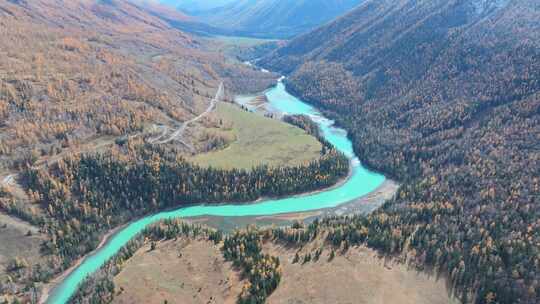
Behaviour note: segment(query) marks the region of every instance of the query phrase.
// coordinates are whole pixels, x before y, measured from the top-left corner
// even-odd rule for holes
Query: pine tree
[[[294,260],[293,258],[292,264],[298,263],[298,262],[300,258],[298,252],[295,254]]]

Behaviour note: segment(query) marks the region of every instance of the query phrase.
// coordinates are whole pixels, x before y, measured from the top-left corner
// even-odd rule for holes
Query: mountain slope
[[[209,96],[213,95],[221,80],[225,80],[228,89],[239,89],[242,74],[251,75],[253,80],[259,79],[248,68],[228,64],[219,54],[206,50],[203,45],[188,35],[174,28],[147,9],[126,1],[94,1],[90,0],[68,1],[55,0],[11,1],[0,0],[0,67],[1,73],[0,84],[0,174],[37,156],[79,144],[95,138],[133,134],[154,123],[172,123],[186,120],[205,109]],[[170,18],[182,18],[175,11]]]
[[[245,35],[268,38],[289,38],[301,33],[306,32],[348,11],[364,0],[342,0],[336,1],[314,0],[239,0],[223,6],[208,10],[198,11],[192,11],[193,16],[198,19],[198,21],[206,23],[214,27],[227,30],[240,35]]]
[[[96,136],[115,136],[140,131],[145,122],[164,120],[168,118],[182,119],[203,100],[192,91],[179,85],[190,78],[174,80],[164,72],[158,71],[147,63],[137,62],[137,57],[146,57],[161,49],[173,52],[182,52],[195,46],[190,37],[170,27],[162,21],[147,14],[135,6],[123,1],[0,1],[1,26],[2,31],[0,49],[3,54],[0,63],[3,74],[1,79],[0,104],[5,111],[0,138],[0,158],[3,167],[11,167],[18,162],[25,163],[30,157],[30,151],[54,150],[75,145]],[[184,104],[178,108],[176,100],[182,100]]]
[[[398,197],[369,220],[379,232],[368,242],[389,253],[406,252],[418,262],[432,266],[438,271],[447,273],[459,296],[477,303],[538,303],[540,299],[540,151],[540,21],[540,3],[531,0],[401,1],[368,1],[350,13],[289,43],[260,61],[262,66],[289,74],[289,89],[324,108],[349,130],[357,150],[366,164],[404,182]]]
[[[170,19],[184,19],[180,13],[153,6],[141,6],[130,1],[117,0],[0,0],[0,212],[3,218],[18,217],[28,222],[39,248],[21,256],[31,259],[22,263],[17,250],[34,246],[30,238],[20,246],[7,230],[1,229],[2,240],[11,240],[0,253],[0,302],[9,301],[15,303],[14,296],[23,303],[34,302],[37,294],[47,294],[42,285],[70,266],[75,259],[95,248],[101,233],[96,227],[110,222],[93,216],[91,221],[79,221],[71,216],[56,220],[53,210],[74,210],[92,198],[67,203],[67,199],[56,200],[57,206],[46,205],[27,188],[28,176],[23,173],[27,168],[42,169],[60,163],[65,159],[76,159],[82,154],[108,153],[121,146],[131,146],[133,142],[148,143],[147,139],[156,136],[156,125],[164,125],[176,130],[179,126],[206,111],[220,83],[224,82],[227,91],[242,92],[255,92],[266,88],[275,78],[274,74],[258,72],[241,64],[230,63],[220,54],[211,50],[207,45],[178,30],[156,15],[166,13]],[[211,140],[197,138],[200,124],[191,124],[182,140],[204,144]],[[59,250],[42,244],[47,241],[72,247]],[[25,266],[17,269],[10,266],[12,259]],[[183,146],[176,142],[167,143],[181,151]],[[56,229],[62,230],[62,240],[57,239]],[[110,152],[127,157],[132,151],[127,153]],[[75,222],[78,229],[65,228]],[[91,229],[90,233],[83,232],[80,227]],[[64,193],[69,187],[59,190]]]

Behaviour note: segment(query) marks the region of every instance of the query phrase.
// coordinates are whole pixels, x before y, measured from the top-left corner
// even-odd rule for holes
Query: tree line
[[[46,263],[30,265],[17,273],[23,274],[16,279],[24,284],[47,281],[62,270],[71,266],[76,259],[94,249],[105,232],[138,217],[170,208],[178,208],[194,204],[214,204],[251,202],[263,197],[277,197],[307,192],[331,186],[348,174],[349,162],[345,156],[333,149],[326,149],[318,159],[293,167],[275,167],[261,166],[248,170],[225,170],[199,167],[184,160],[175,149],[144,144],[140,139],[135,138],[119,142],[108,152],[70,156],[48,166],[40,168],[27,168],[18,179],[27,191],[31,204],[23,203],[3,192],[0,202],[2,210],[31,222],[39,227],[48,237],[41,246],[41,251],[46,257]]]
[[[157,242],[182,238],[209,240],[216,244],[220,244],[222,253],[225,259],[232,262],[242,273],[245,283],[237,300],[237,304],[258,303],[265,303],[266,299],[278,286],[281,278],[281,272],[279,258],[262,253],[263,234],[259,230],[252,228],[239,231],[229,235],[225,235],[220,231],[196,225],[188,224],[177,219],[170,219],[161,221],[148,227],[135,238],[131,240],[109,261],[82,283],[77,292],[70,300],[71,303],[90,303],[103,304],[112,302],[117,291],[114,282],[114,277],[120,272],[127,261],[140,249],[146,246],[150,246],[150,250],[155,250]]]

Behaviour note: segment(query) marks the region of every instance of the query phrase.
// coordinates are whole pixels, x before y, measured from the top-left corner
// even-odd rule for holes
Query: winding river
[[[130,240],[151,224],[164,219],[192,217],[206,215],[230,217],[271,215],[306,211],[336,207],[341,204],[346,203],[363,196],[377,189],[386,179],[383,175],[371,172],[362,166],[353,151],[352,144],[348,139],[346,131],[333,126],[333,121],[324,118],[318,110],[308,104],[296,98],[287,92],[284,84],[280,81],[276,86],[266,92],[270,107],[284,113],[309,115],[320,127],[325,138],[339,150],[346,154],[351,159],[352,173],[348,179],[338,187],[329,190],[307,195],[296,196],[283,199],[268,200],[251,204],[201,205],[151,215],[131,223],[111,237],[108,242],[93,254],[86,257],[79,266],[72,271],[52,292],[46,303],[62,304],[68,302],[70,298],[76,291],[78,286],[87,277],[96,271],[112,257]]]

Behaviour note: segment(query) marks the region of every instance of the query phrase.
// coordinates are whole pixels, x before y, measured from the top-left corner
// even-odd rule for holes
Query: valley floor
[[[278,120],[265,117],[260,114],[255,114],[241,109],[237,106],[225,103],[219,103],[214,114],[214,119],[220,122],[223,126],[218,129],[207,129],[206,132],[214,132],[218,136],[231,139],[225,148],[193,156],[190,160],[202,166],[208,166],[225,169],[250,169],[258,165],[281,166],[293,166],[300,165],[318,158],[322,147],[321,143],[301,129]]]

